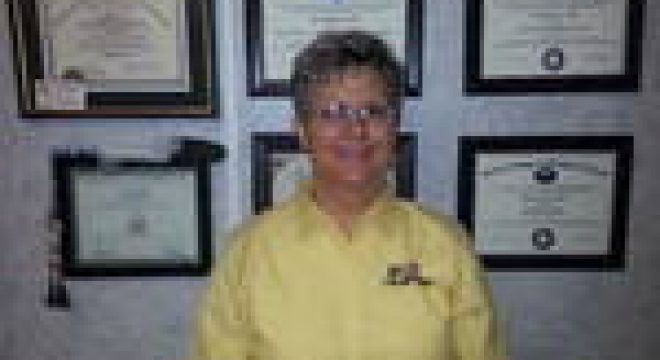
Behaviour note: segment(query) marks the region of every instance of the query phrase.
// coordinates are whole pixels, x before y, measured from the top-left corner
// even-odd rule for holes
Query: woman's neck
[[[355,219],[368,209],[382,193],[385,189],[385,181],[381,181],[369,186],[353,186],[349,184],[335,183],[329,183],[317,179],[312,182],[312,188],[315,200],[320,208],[334,219],[339,226],[341,230],[348,234]]]

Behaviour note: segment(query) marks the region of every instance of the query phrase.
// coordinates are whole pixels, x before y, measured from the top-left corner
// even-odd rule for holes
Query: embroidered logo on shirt
[[[409,285],[413,284],[420,285],[429,285],[434,284],[433,280],[426,277],[422,276],[421,265],[417,262],[412,262],[394,264],[389,264],[387,268],[387,273],[383,283],[386,285]]]

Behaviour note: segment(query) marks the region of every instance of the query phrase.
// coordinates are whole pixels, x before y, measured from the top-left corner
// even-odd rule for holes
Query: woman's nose
[[[358,138],[364,138],[368,136],[368,119],[364,117],[360,116],[351,116],[347,121],[347,126],[351,135],[352,136]]]

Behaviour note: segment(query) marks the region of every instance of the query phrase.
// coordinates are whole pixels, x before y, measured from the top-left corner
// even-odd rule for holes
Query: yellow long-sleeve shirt
[[[381,196],[367,212],[356,220],[348,236],[313,201],[308,190],[303,190],[290,201],[259,217],[238,231],[213,273],[210,286],[200,309],[190,349],[190,360],[352,360],[421,359],[505,360],[503,343],[496,329],[490,297],[481,270],[467,246],[466,237],[453,222],[420,210],[414,203],[398,201],[388,195]]]

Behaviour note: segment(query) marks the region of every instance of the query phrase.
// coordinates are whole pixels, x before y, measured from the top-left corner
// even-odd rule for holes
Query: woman
[[[402,99],[402,68],[382,41],[365,32],[323,33],[295,59],[292,79],[297,131],[311,158],[314,179],[302,185],[297,195],[241,228],[217,265],[199,315],[196,335],[191,348],[191,360],[285,359],[290,360],[333,359],[442,359],[497,360],[505,358],[502,343],[496,331],[491,302],[480,268],[467,248],[466,236],[453,222],[421,210],[416,204],[397,200],[391,195],[386,182],[388,168],[392,165]]]

